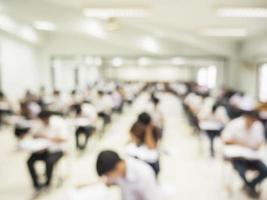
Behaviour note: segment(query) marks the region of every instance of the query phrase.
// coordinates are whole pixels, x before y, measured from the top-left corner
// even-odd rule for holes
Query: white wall
[[[130,67],[112,68],[108,68],[105,73],[108,78],[112,78],[121,80],[125,80],[138,81],[138,80],[145,81],[165,81],[190,80],[191,78],[191,70],[188,68],[182,68],[170,66],[146,67],[140,67],[136,66],[138,67]]]
[[[26,89],[37,90],[39,87],[39,83],[40,75],[38,69],[40,63],[39,60],[39,49],[21,40],[16,39],[0,33],[0,43],[1,51],[0,55],[1,57],[2,73],[2,88],[5,93],[9,96],[13,98],[21,97],[24,93]]]

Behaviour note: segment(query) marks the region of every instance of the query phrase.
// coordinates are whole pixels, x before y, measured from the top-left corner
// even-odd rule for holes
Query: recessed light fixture
[[[103,63],[103,61],[101,57],[95,57],[94,60],[94,64],[97,66],[101,66]]]
[[[157,41],[158,40],[153,39],[155,38],[149,37],[145,37],[141,42],[141,44],[143,48],[144,49],[149,52],[154,53],[158,53],[160,51],[160,47]]]
[[[2,30],[16,34],[17,30],[17,25],[15,21],[11,18],[10,17],[5,15],[1,15],[0,18],[0,29],[2,29]]]
[[[29,41],[34,43],[38,42],[38,36],[36,32],[36,30],[35,30],[30,26],[23,26],[23,28],[22,26],[20,30],[19,28],[18,34],[23,38]]]
[[[54,23],[47,21],[35,21],[33,25],[36,29],[46,31],[55,31],[56,29],[56,25]]]
[[[113,58],[111,62],[113,67],[119,67],[123,65],[123,59],[120,57],[117,57]]]
[[[229,17],[246,18],[267,18],[267,7],[230,7],[226,8],[222,8],[218,9],[217,14],[218,16],[225,17]]]
[[[84,12],[85,16],[89,17],[100,18],[122,18],[134,18],[143,17],[147,15],[148,13],[147,9],[143,8],[86,8],[88,9],[84,9]]]
[[[138,59],[138,65],[143,66],[147,66],[151,64],[151,60],[149,58],[145,57],[142,57]]]
[[[182,65],[186,63],[186,60],[183,58],[179,57],[175,57],[171,59],[171,63],[174,65]]]
[[[246,37],[248,35],[248,31],[246,29],[234,28],[210,28],[202,30],[200,32],[201,35],[213,37]]]
[[[85,26],[86,30],[86,32],[91,35],[98,38],[105,38],[107,34],[106,33],[106,32],[101,24],[96,21],[89,21],[85,24],[86,28]]]

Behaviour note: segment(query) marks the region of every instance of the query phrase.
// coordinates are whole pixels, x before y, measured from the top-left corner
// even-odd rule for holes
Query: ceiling
[[[266,34],[267,25],[267,18],[263,19],[257,19],[223,18],[216,16],[216,9],[222,6],[256,6],[267,7],[267,0],[133,0],[37,0],[0,0],[0,5],[2,8],[2,12],[14,18],[22,23],[32,25],[35,21],[42,20],[50,21],[56,24],[57,30],[51,33],[41,32],[42,35],[65,34],[85,34],[88,23],[91,19],[83,15],[83,8],[102,7],[133,7],[148,8],[150,14],[144,18],[118,19],[118,30],[113,32],[108,32],[105,37],[96,39],[105,41],[109,44],[119,45],[125,48],[132,48],[144,50],[138,42],[143,38],[150,37],[156,40],[160,45],[160,52],[152,52],[146,49],[149,53],[167,53],[178,52],[184,48],[188,52],[197,50],[203,54],[217,54],[224,55],[231,54],[234,48],[235,43],[253,37]],[[199,35],[199,31],[206,28],[244,28],[248,30],[248,37],[242,38],[216,38]],[[102,25],[105,25],[107,21],[101,20],[95,20]]]

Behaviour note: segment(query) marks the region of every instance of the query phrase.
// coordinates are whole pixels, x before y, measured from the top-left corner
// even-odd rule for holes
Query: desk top
[[[22,141],[19,144],[19,148],[24,151],[32,153],[44,150],[48,148],[50,144],[49,140],[43,139],[26,139]]]
[[[219,122],[207,120],[205,121],[201,121],[199,125],[202,130],[211,130],[218,131],[223,129],[223,124]]]

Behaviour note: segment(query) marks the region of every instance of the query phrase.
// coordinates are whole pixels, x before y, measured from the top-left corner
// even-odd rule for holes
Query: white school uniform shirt
[[[245,121],[244,117],[240,117],[230,122],[225,128],[223,132],[222,137],[225,141],[230,140],[235,140],[240,141],[246,144],[249,148],[253,149],[257,147],[259,144],[263,144],[265,142],[264,133],[264,128],[261,122],[260,121],[256,121],[253,125],[248,131],[245,126]]]
[[[134,143],[130,143],[126,148],[126,152],[128,156],[134,157],[146,162],[153,163],[157,162],[159,159],[159,153],[158,149],[149,149],[147,146],[143,145],[139,146]]]
[[[104,112],[108,114],[110,114],[112,111],[113,105],[113,101],[110,95],[104,95],[104,96],[96,100],[95,105],[98,112]]]
[[[164,199],[156,180],[155,174],[153,170],[149,165],[142,161],[136,159],[130,158],[126,160],[126,177],[118,181],[118,186],[119,185],[122,191],[122,200],[162,200]]]
[[[82,117],[86,118],[88,119],[88,123],[91,125],[93,125],[94,121],[95,122],[97,118],[97,112],[95,108],[92,104],[87,103],[83,103],[85,104],[82,104]]]
[[[46,135],[52,137],[56,137],[65,138],[67,141],[67,127],[65,121],[61,118],[56,116],[52,116],[50,119],[49,125],[47,126],[42,123],[39,124],[34,131],[33,134],[37,134],[41,132],[41,133],[48,134]],[[67,150],[67,142],[57,143],[50,141],[49,142],[48,151],[50,152],[54,152],[63,151],[63,152]]]

